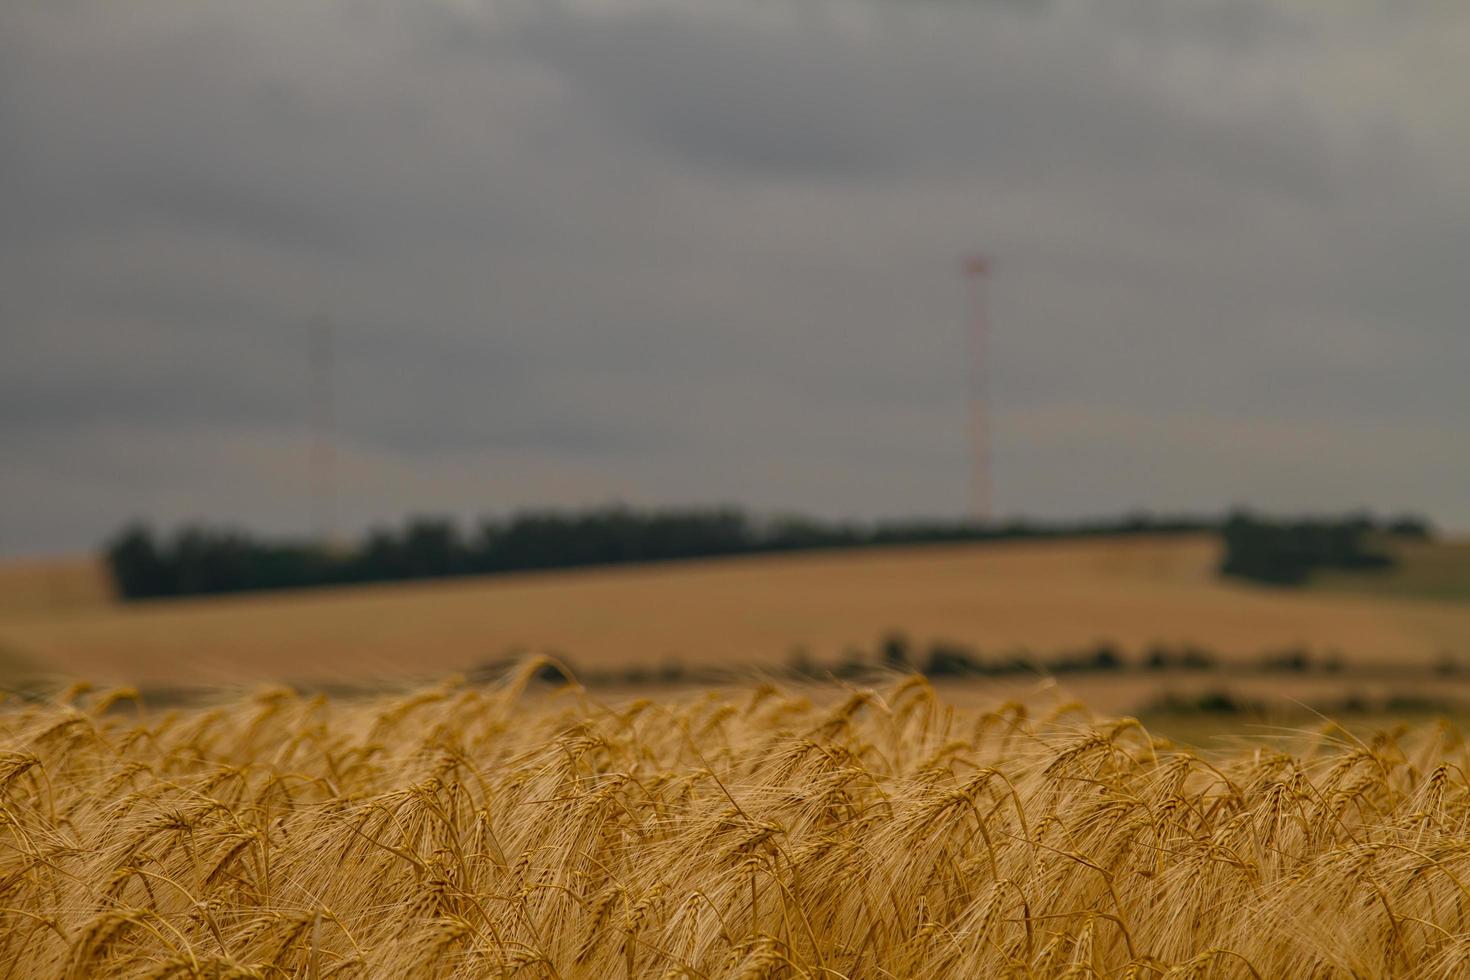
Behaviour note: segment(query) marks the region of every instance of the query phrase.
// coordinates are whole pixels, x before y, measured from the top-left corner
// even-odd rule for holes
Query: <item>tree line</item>
[[[505,519],[487,520],[468,531],[443,517],[413,517],[397,528],[379,527],[354,544],[327,547],[303,540],[272,540],[234,529],[192,524],[166,536],[141,523],[127,527],[106,545],[105,555],[120,595],[137,599],[434,578],[749,554],[945,542],[1218,532],[1225,542],[1222,574],[1276,584],[1301,584],[1318,568],[1382,569],[1394,560],[1381,543],[1389,536],[1428,538],[1432,529],[1421,518],[1405,517],[1382,521],[1366,515],[1319,519],[1275,520],[1241,511],[1224,519],[1136,514],[1117,519],[1070,522],[1013,521],[989,524],[966,521],[832,522],[796,517],[758,519],[734,508],[646,510],[610,507],[572,512],[529,511]]]
[[[1232,514],[1220,528],[1225,549],[1220,571],[1227,576],[1280,585],[1301,585],[1317,570],[1332,569],[1359,571],[1382,571],[1394,566],[1395,558],[1389,545],[1393,538],[1425,540],[1433,536],[1431,526],[1422,518],[1407,516],[1381,521],[1365,513],[1338,518],[1268,519],[1243,510]]]
[[[1202,532],[1218,528],[1219,520],[1139,514],[1113,520],[1044,523],[1024,520],[987,524],[965,521],[833,522],[797,517],[758,519],[734,508],[644,510],[610,507],[571,512],[529,511],[505,519],[485,520],[469,531],[442,517],[413,517],[399,527],[376,528],[355,544],[327,547],[303,540],[271,540],[237,529],[191,525],[166,536],[139,522],[129,526],[107,543],[104,553],[121,596],[136,599],[419,579],[762,553],[904,544],[1059,537]]]

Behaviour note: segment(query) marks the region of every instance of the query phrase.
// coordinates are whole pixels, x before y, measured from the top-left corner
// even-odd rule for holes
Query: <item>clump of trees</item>
[[[1224,522],[1221,531],[1225,549],[1220,571],[1227,576],[1280,585],[1300,585],[1309,579],[1313,572],[1322,569],[1367,571],[1384,570],[1394,565],[1394,557],[1383,545],[1391,538],[1428,539],[1432,533],[1429,523],[1419,518],[1401,517],[1381,522],[1366,513],[1326,519],[1272,520],[1246,511],[1236,511]]]
[[[1214,530],[1217,520],[1132,514],[1119,520],[1046,523],[1024,521],[984,524],[962,521],[917,521],[864,524],[791,517],[756,519],[734,508],[637,510],[623,506],[569,512],[529,511],[504,520],[486,520],[468,533],[451,520],[435,517],[412,518],[399,528],[377,528],[355,545],[330,549],[307,542],[264,539],[238,530],[191,526],[165,536],[142,524],[132,524],[108,543],[105,553],[121,596],[135,599],[482,574],[826,548],[855,548],[892,544],[1049,537],[1179,533]]]

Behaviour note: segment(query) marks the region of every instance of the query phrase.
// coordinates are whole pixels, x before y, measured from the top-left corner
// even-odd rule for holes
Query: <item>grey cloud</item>
[[[652,9],[612,21],[573,16],[565,5],[542,4],[518,26],[524,49],[571,78],[601,111],[687,156],[694,165],[825,179],[902,178],[928,171],[1002,174],[1013,179],[1046,180],[1065,174],[1086,174],[1095,180],[1114,170],[1133,171],[1141,157],[1155,170],[1174,168],[1215,180],[1274,184],[1289,193],[1316,194],[1321,184],[1320,147],[1313,143],[1310,118],[1283,104],[1235,125],[1200,118],[1157,87],[1120,68],[1106,37],[1028,35],[1017,29],[1037,23],[1033,12],[988,8],[950,10],[954,23],[887,24],[892,33],[858,44],[815,16],[771,24],[740,15],[737,6]],[[1239,15],[1242,23],[1270,24],[1264,16]],[[1130,22],[1136,28],[1156,23],[1149,15]]]
[[[1269,2],[850,3],[846,5],[614,2],[232,4],[152,1],[134,5],[17,3],[0,8],[0,480],[7,509],[0,550],[88,547],[127,516],[217,516],[282,531],[305,525],[306,323],[325,313],[337,324],[340,454],[355,525],[431,508],[466,514],[529,503],[725,501],[846,516],[958,512],[965,497],[966,306],[956,259],[977,246],[999,257],[992,293],[997,482],[1006,509],[1044,514],[1096,513],[1131,505],[1420,505],[1450,523],[1470,524],[1456,490],[1470,473],[1443,441],[1470,421],[1461,373],[1470,356],[1459,283],[1470,218],[1453,181],[1470,165],[1470,130],[1457,128],[1426,45],[1470,34],[1467,15],[1428,5],[1367,5],[1351,14]],[[1389,89],[1371,73],[1381,60],[1399,81]]]
[[[266,245],[277,244],[287,247],[325,251],[348,248],[360,234],[354,234],[350,216],[322,209],[310,199],[294,200],[236,183],[210,179],[207,175],[196,173],[183,176],[137,176],[115,190],[143,211],[184,227],[197,227],[241,235]]]

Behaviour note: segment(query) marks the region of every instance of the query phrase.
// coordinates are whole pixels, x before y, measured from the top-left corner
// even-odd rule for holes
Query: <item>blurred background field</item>
[[[1325,573],[1305,589],[1262,586],[1218,577],[1221,545],[1213,535],[1188,535],[931,545],[732,558],[123,603],[113,599],[104,568],[92,560],[16,563],[0,569],[0,647],[9,684],[82,678],[161,691],[231,687],[277,681],[336,687],[413,683],[457,672],[471,674],[523,654],[553,654],[594,684],[629,689],[697,683],[760,672],[851,675],[863,667],[882,667],[884,638],[902,636],[907,667],[934,666],[934,650],[966,650],[979,660],[1015,663],[1015,670],[932,672],[960,700],[1081,698],[1098,711],[1201,716],[1204,725],[1299,705],[1350,713],[1450,711],[1470,686],[1459,660],[1470,648],[1470,604],[1456,598],[1470,551],[1464,542],[1407,543],[1398,567],[1370,574]],[[1119,663],[1070,665],[1053,670],[1059,656],[1106,647],[1117,652]],[[1151,651],[1191,649],[1209,658],[1192,669],[1148,660]]]
[[[0,621],[30,618],[64,619],[76,615],[100,611],[115,606],[116,592],[103,560],[88,558],[53,559],[15,560],[0,562]]]

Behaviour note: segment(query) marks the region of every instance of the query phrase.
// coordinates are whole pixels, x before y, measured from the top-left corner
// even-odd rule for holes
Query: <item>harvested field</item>
[[[1078,705],[1033,718],[1019,705],[955,711],[917,677],[877,690],[726,689],[662,701],[601,702],[577,687],[525,689],[535,663],[493,688],[443,687],[369,701],[337,702],[274,690],[244,701],[160,715],[128,703],[127,691],[12,707],[0,714],[0,920],[0,972],[12,977],[880,977],[1083,976],[1354,977],[1455,975],[1467,967],[1470,763],[1462,734],[1444,725],[1359,741],[1330,726],[1303,735],[1294,753],[1258,747],[1204,757],[1153,737],[1134,721],[1094,719]]]
[[[105,610],[114,604],[114,590],[105,566],[100,561],[83,559],[49,559],[0,563],[0,622],[17,618],[46,617],[63,617]]]
[[[233,683],[243,679],[309,681],[440,676],[502,658],[511,650],[552,651],[589,671],[665,663],[782,665],[798,647],[823,661],[872,645],[888,629],[906,630],[918,644],[947,639],[997,653],[1022,648],[1045,653],[1109,640],[1135,651],[1157,641],[1202,644],[1226,658],[1254,658],[1266,649],[1302,644],[1358,662],[1428,665],[1447,652],[1470,659],[1470,604],[1312,591],[1283,591],[1222,582],[1214,574],[1218,544],[1208,537],[1160,537],[932,546],[755,557],[101,607],[62,615],[0,619],[0,646],[60,674],[148,685]]]
[[[1455,539],[1431,542],[1395,541],[1386,545],[1397,561],[1396,567],[1378,574],[1357,574],[1339,571],[1326,571],[1318,574],[1312,583],[1314,588],[1376,595],[1437,600],[1470,601],[1470,541]]]

